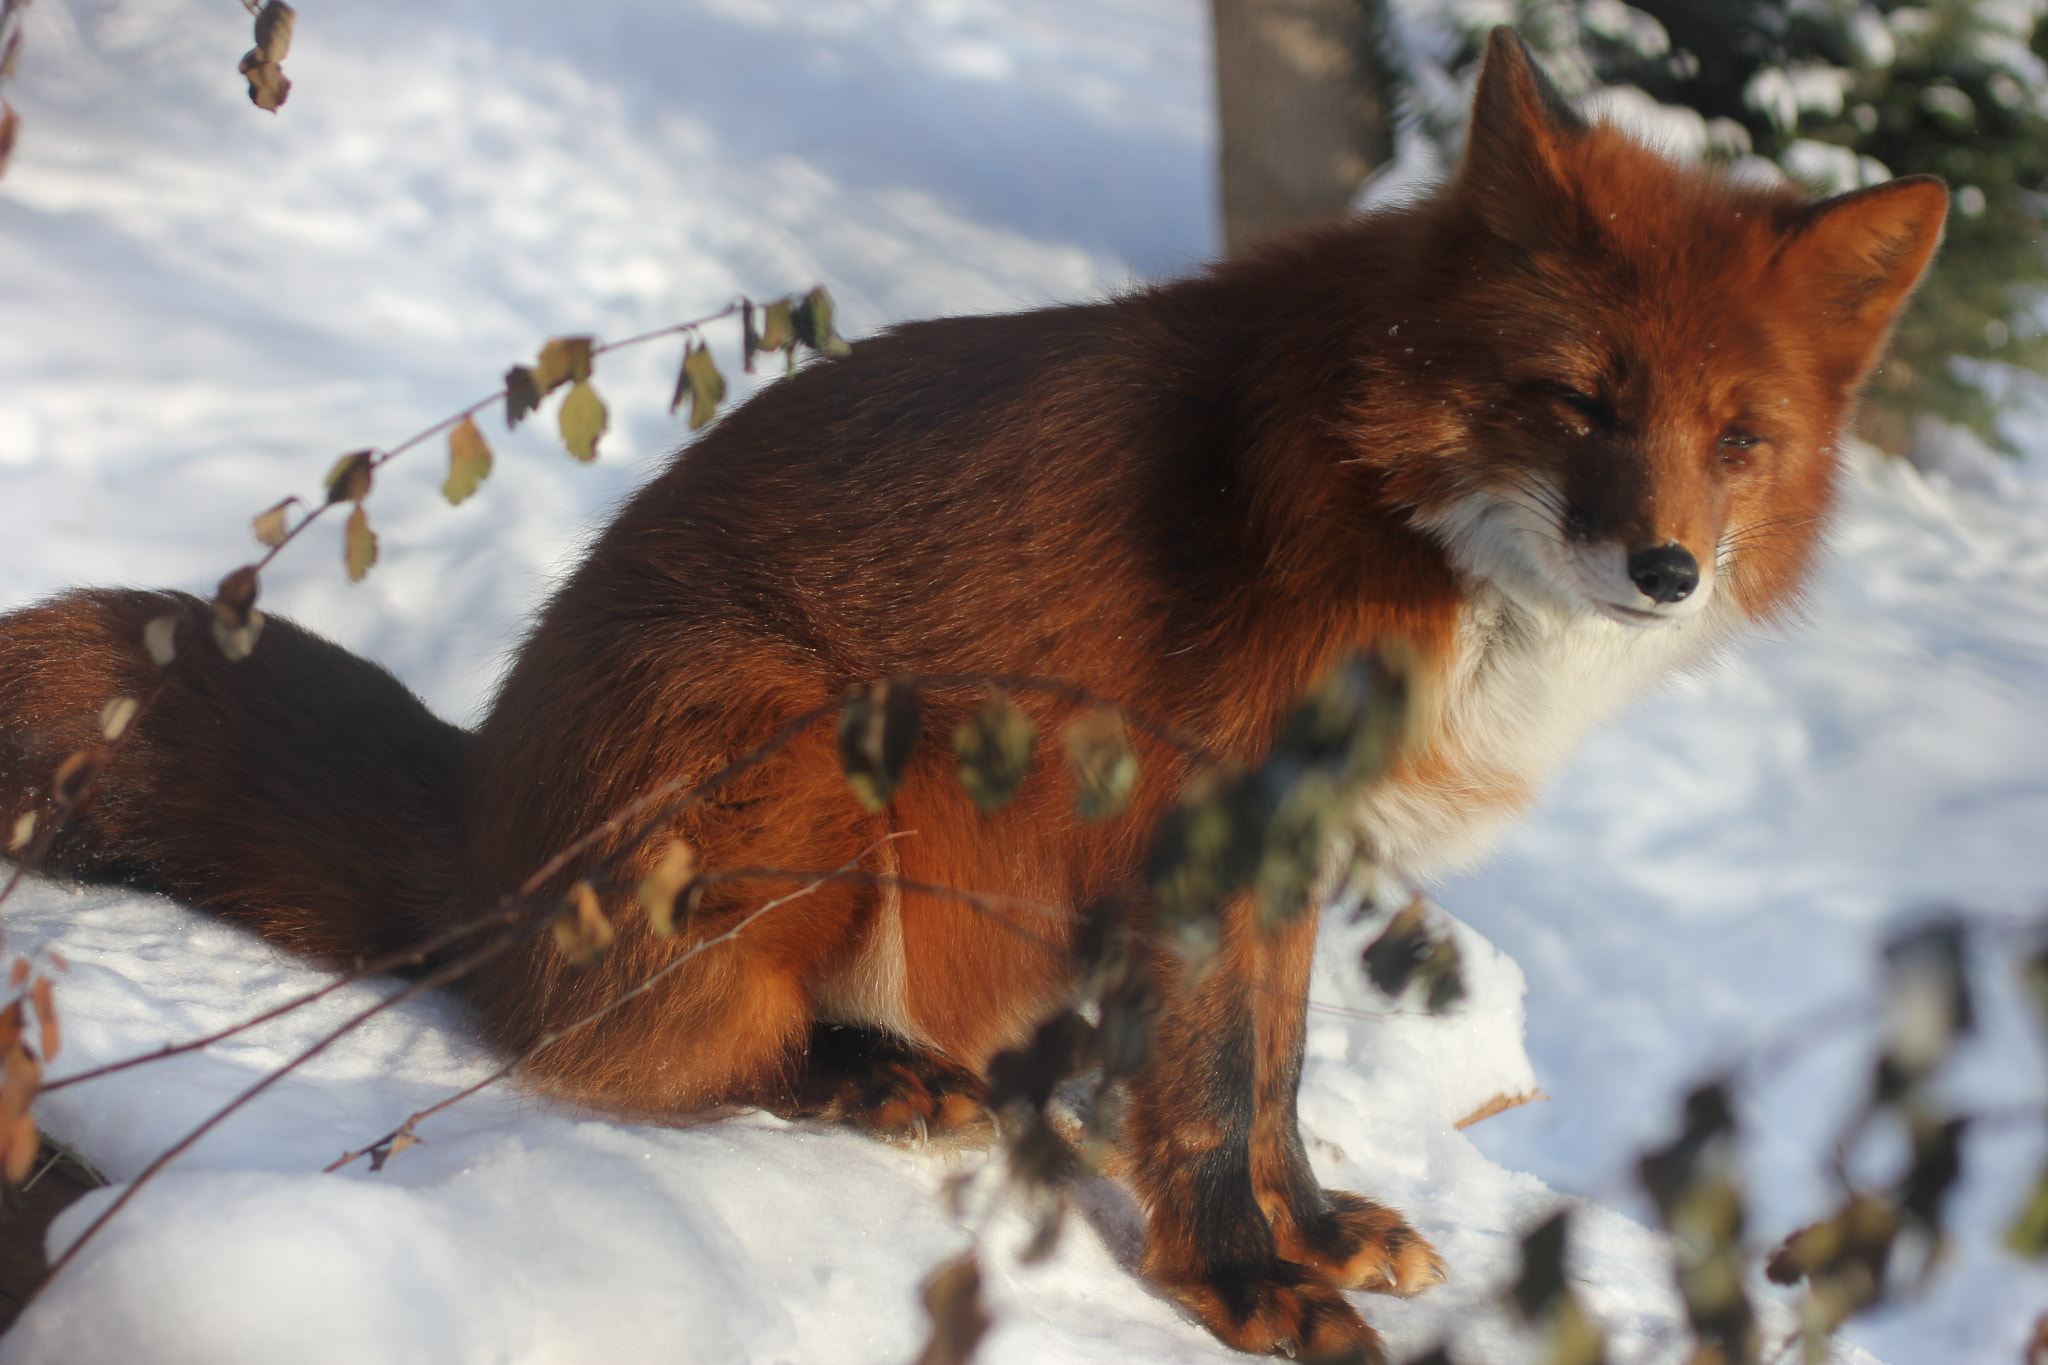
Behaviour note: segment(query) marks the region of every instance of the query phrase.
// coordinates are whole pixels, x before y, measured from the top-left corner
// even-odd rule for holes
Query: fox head
[[[1389,492],[1470,576],[1486,579],[1526,607],[1650,626],[1693,618],[1718,601],[1761,617],[1796,593],[1835,483],[1837,433],[1942,234],[1948,192],[1937,178],[1914,175],[1812,204],[1791,188],[1742,183],[1712,168],[1680,164],[1572,111],[1508,28],[1494,31],[1479,79],[1465,157],[1453,182],[1425,208],[1423,268],[1401,287],[1401,320],[1371,347],[1358,462],[1379,464]]]

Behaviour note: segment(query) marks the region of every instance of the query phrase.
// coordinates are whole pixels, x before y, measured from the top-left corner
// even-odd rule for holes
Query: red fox
[[[1488,44],[1462,166],[1434,195],[1264,246],[1198,275],[1089,305],[907,324],[798,371],[732,412],[628,502],[540,615],[474,733],[440,722],[386,672],[280,620],[239,664],[196,644],[49,855],[53,870],[153,887],[239,919],[280,943],[337,964],[395,950],[500,904],[539,863],[661,783],[705,776],[848,687],[899,674],[1054,678],[1117,700],[1232,762],[1254,764],[1274,745],[1294,699],[1351,652],[1399,637],[1428,683],[1421,740],[1362,801],[1358,823],[1383,863],[1418,877],[1472,859],[1587,729],[1641,689],[1794,600],[1834,493],[1839,429],[1942,232],[1947,192],[1918,176],[1820,201],[1672,161],[1572,111],[1505,28]],[[1113,904],[1142,930],[1155,911],[1145,841],[1193,769],[1168,747],[1140,740],[1147,777],[1122,816],[1084,822],[1060,773],[1036,776],[1002,813],[983,813],[927,743],[879,813],[851,799],[831,729],[818,726],[668,827],[711,867],[831,869],[861,858],[876,877],[822,886],[535,1057],[526,1075],[541,1090],[635,1114],[735,1105],[936,1127],[975,1111],[989,1062],[1070,1003],[1076,926]],[[1397,1213],[1313,1179],[1294,1116],[1315,916],[1264,928],[1247,892],[1225,906],[1215,971],[1137,939],[1158,1010],[1150,1058],[1129,1081],[1116,1142],[1148,1222],[1143,1271],[1234,1348],[1328,1360],[1384,1359],[1347,1290],[1413,1294],[1444,1278],[1441,1258]],[[205,606],[180,594],[80,590],[0,619],[0,815],[44,809],[61,760],[92,745],[105,699],[155,687],[145,623]],[[681,934],[657,937],[625,893],[607,899],[618,939],[594,967],[571,966],[542,934],[459,983],[492,1043],[512,1050],[612,999],[754,908],[759,887],[706,883]],[[911,884],[1065,906],[1033,952],[983,910]],[[980,687],[925,689],[926,731],[942,733],[982,703]],[[606,883],[629,888],[655,864],[660,839],[634,850]],[[622,844],[620,835],[569,861],[556,893]]]

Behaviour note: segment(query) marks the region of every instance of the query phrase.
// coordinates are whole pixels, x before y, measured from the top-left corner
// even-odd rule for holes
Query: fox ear
[[[1537,66],[1520,37],[1508,26],[1498,26],[1490,34],[1478,81],[1458,185],[1461,196],[1491,228],[1517,245],[1536,246],[1547,234],[1545,228],[1564,219],[1570,202],[1569,183],[1561,157],[1562,147],[1586,133],[1587,125]]]
[[[1853,385],[1875,363],[1897,315],[1927,267],[1941,239],[1949,198],[1945,183],[1931,175],[1913,175],[1828,199],[1810,207],[1790,227],[1776,264],[1781,280],[1813,302],[1816,329],[1841,366],[1843,383]]]

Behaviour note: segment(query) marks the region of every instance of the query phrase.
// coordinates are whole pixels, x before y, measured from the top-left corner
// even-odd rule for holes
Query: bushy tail
[[[112,753],[94,789],[65,823],[38,870],[147,888],[223,912],[296,951],[338,964],[400,950],[424,935],[448,900],[456,859],[465,732],[438,719],[385,670],[281,619],[269,618],[250,657],[231,663],[208,637],[211,608],[188,594],[118,590],[74,591],[0,618],[0,843],[24,812],[48,822],[58,813],[52,786],[67,757],[102,749],[101,715],[110,698],[162,692]],[[167,669],[152,662],[143,639],[148,623],[167,614],[178,618],[176,662]]]

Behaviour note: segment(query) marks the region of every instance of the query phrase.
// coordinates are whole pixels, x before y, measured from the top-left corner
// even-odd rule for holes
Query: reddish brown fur
[[[538,620],[475,736],[439,725],[382,673],[276,621],[249,662],[229,666],[191,638],[164,702],[57,851],[55,866],[160,886],[331,961],[378,950],[497,905],[545,857],[660,782],[704,775],[847,686],[900,672],[1038,675],[1111,695],[1233,760],[1256,761],[1294,697],[1344,653],[1398,635],[1448,677],[1474,589],[1414,518],[1534,471],[1564,486],[1590,535],[1725,554],[1728,589],[1746,615],[1766,615],[1796,589],[1833,482],[1833,434],[1940,230],[1942,190],[1904,181],[1814,209],[1786,190],[1748,189],[1670,163],[1561,109],[1511,36],[1496,36],[1482,80],[1467,166],[1446,192],[1104,304],[907,325],[798,373],[728,416],[628,504]],[[532,1064],[530,1080],[549,1091],[638,1113],[748,1103],[890,1123],[956,1116],[980,1069],[1068,1000],[1070,919],[862,886],[833,884],[766,918]],[[1415,1292],[1443,1273],[1429,1245],[1387,1209],[1315,1186],[1293,1117],[1314,919],[1267,939],[1244,898],[1226,912],[1221,967],[1198,976],[1163,948],[1145,959],[1164,1006],[1155,1061],[1130,1083],[1123,1160],[1151,1216],[1145,1267],[1231,1345],[1332,1359],[1380,1356],[1343,1288]],[[1100,825],[1078,821],[1065,778],[1042,771],[1002,815],[978,812],[928,740],[886,813],[869,815],[848,796],[833,737],[821,727],[673,826],[712,866],[828,870],[897,831],[864,865],[913,880],[1075,909],[1114,901],[1149,915],[1143,867],[1151,827],[1189,773],[1174,752],[1141,744],[1148,776],[1130,813]],[[156,594],[73,594],[0,622],[0,780],[14,810],[35,804],[112,692],[144,693],[157,675],[136,647],[142,622],[176,604]],[[491,1041],[512,1049],[604,1002],[788,885],[710,887],[679,940],[655,939],[625,896],[611,899],[618,944],[588,971],[538,941],[462,983]],[[1469,765],[1458,734],[1444,730],[1395,780],[1467,813],[1526,800],[1537,773]],[[928,696],[927,733],[942,736],[982,695],[962,688]],[[899,1038],[843,1046],[821,1014]],[[641,849],[617,882],[631,886],[656,855]],[[1031,701],[1046,734],[1066,710]],[[1759,438],[1731,461],[1728,432]]]

